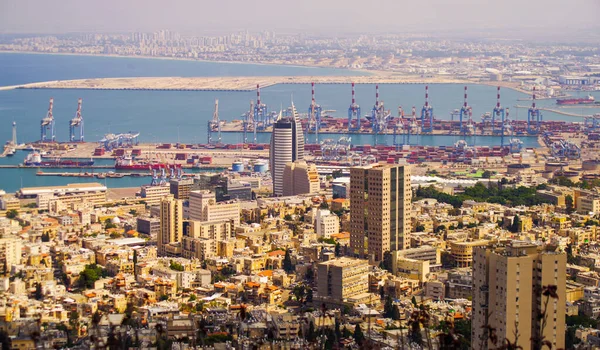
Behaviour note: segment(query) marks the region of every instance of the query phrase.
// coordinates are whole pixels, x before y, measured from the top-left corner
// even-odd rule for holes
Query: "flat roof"
[[[102,191],[106,191],[107,187],[98,183],[76,183],[60,186],[53,186],[31,187],[25,187],[20,189],[21,195],[29,195],[47,193],[52,193],[54,194],[59,193],[82,192]]]
[[[119,245],[145,244],[147,240],[139,238],[134,237],[130,238],[123,238],[119,239],[107,240],[107,244],[108,243]]]

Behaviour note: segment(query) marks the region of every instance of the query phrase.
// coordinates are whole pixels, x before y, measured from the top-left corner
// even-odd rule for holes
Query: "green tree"
[[[572,196],[571,195],[567,195],[566,197],[565,195],[565,202],[566,210],[567,214],[570,214],[574,212],[575,211],[574,206],[574,201]]]
[[[390,295],[389,294],[386,298],[384,306],[384,311],[383,316],[387,318],[392,318],[393,314],[394,305],[392,299]]]
[[[17,210],[15,209],[11,209],[7,211],[6,214],[5,214],[8,219],[12,219],[16,218],[19,214]]]
[[[291,215],[290,214],[286,214],[284,217],[284,220],[287,221],[292,221],[293,219]]]
[[[173,261],[171,261],[170,264],[170,269],[177,271],[184,271],[185,269],[183,265],[177,262]]]
[[[295,268],[292,262],[289,249],[287,249],[284,257],[283,264],[283,269],[287,272],[285,273],[290,273],[294,272]]]
[[[356,324],[355,329],[353,335],[353,337],[357,344],[362,345],[365,339],[365,337],[360,326],[360,324]]]
[[[335,255],[336,257],[340,257],[341,255],[341,246],[339,242],[336,242],[335,247]]]
[[[418,307],[417,300],[416,302],[416,297],[413,295],[411,299],[411,302],[415,308]]]
[[[42,233],[41,237],[41,241],[44,242],[49,242],[50,240],[49,232],[46,232]]]
[[[92,288],[95,282],[101,278],[105,276],[105,271],[98,265],[94,264],[90,264],[85,266],[84,270],[80,273],[79,280],[80,286],[87,288]]]
[[[517,215],[515,215],[513,219],[513,221],[509,229],[510,231],[514,233],[518,233],[520,228],[521,221],[519,216]]]
[[[35,291],[34,296],[36,300],[42,300],[44,296],[41,283],[39,283],[39,282],[35,284]]]
[[[383,259],[381,263],[381,267],[391,273],[393,272],[393,256],[391,252],[389,251],[385,251],[384,254]]]
[[[117,228],[117,225],[113,223],[111,219],[109,218],[107,218],[104,223],[105,224],[105,228],[106,230],[111,229]]]
[[[492,177],[493,173],[492,171],[487,170],[482,173],[481,177],[485,179],[490,179]]]
[[[417,225],[415,228],[415,232],[424,232],[425,230],[425,226],[423,225]]]

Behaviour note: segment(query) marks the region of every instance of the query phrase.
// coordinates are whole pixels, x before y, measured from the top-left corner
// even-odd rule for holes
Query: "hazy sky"
[[[350,32],[424,32],[436,34],[452,32],[467,33],[490,32],[518,35],[525,29],[530,29],[530,33],[583,33],[591,28],[599,29],[600,0],[359,0],[163,0],[0,0],[0,33],[30,32],[41,33],[146,31],[166,29],[192,34],[247,29],[251,30],[296,31],[315,33],[338,34]],[[591,35],[597,36],[599,31],[592,31]]]

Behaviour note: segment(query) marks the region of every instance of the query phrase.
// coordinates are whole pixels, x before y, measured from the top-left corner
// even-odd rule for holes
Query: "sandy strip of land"
[[[353,82],[357,84],[445,84],[449,83],[497,85],[526,93],[530,93],[519,89],[518,83],[500,82],[485,82],[447,77],[424,78],[419,76],[411,76],[387,74],[382,75],[358,76],[283,76],[261,77],[147,77],[125,78],[111,78],[68,80],[33,83],[4,88],[59,89],[87,89],[110,90],[173,90],[196,91],[251,91],[255,89],[257,84],[264,87],[280,84],[308,84],[312,82],[319,84],[349,84]]]

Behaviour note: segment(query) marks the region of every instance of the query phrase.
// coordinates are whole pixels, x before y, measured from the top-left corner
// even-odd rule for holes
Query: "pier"
[[[582,118],[585,117],[584,115],[573,113],[563,111],[558,109],[546,108],[542,107],[538,107],[539,110],[551,112],[567,116],[578,117]],[[522,109],[528,109],[531,107],[529,106],[523,106],[517,105],[514,107]]]

